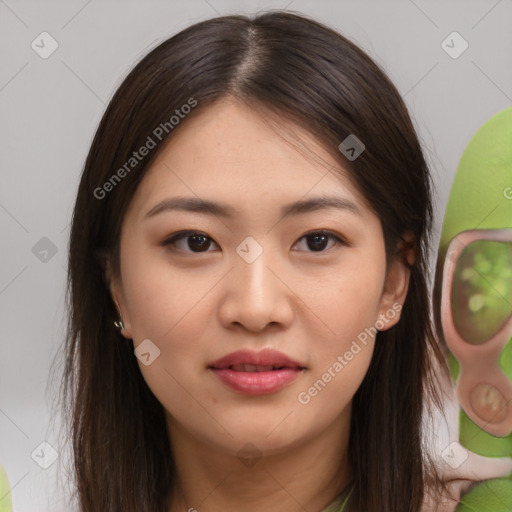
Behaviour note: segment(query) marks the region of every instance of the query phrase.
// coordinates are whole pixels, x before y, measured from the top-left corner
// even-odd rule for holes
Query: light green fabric
[[[10,487],[6,472],[4,468],[0,464],[0,512],[12,512],[12,505]]]
[[[345,502],[342,503],[340,499],[333,501],[327,508],[326,508],[321,511],[324,512],[343,512],[345,508]]]
[[[508,512],[512,511],[512,474],[511,476],[499,479],[494,479],[485,481],[477,485],[467,493],[462,496],[455,512]]]
[[[343,512],[345,509],[348,500],[352,492],[353,486],[347,496],[347,489],[342,493],[332,503],[328,505],[329,506],[320,512]]]

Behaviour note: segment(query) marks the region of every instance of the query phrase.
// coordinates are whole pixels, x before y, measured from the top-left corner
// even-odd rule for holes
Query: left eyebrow
[[[237,210],[227,205],[194,197],[176,197],[163,200],[148,211],[145,216],[145,220],[161,213],[171,211],[186,211],[197,213],[208,214],[226,218],[233,218],[238,214]],[[292,215],[297,215],[324,209],[339,209],[351,212],[360,216],[362,215],[360,210],[355,203],[345,198],[333,196],[321,196],[305,200],[301,200],[284,206],[281,210],[281,216]]]

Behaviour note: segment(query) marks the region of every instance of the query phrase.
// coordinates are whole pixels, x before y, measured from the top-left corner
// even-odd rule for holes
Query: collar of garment
[[[352,493],[354,486],[353,485],[349,485],[336,497],[334,501],[330,503],[327,507],[320,512],[342,512],[344,511],[349,498]]]

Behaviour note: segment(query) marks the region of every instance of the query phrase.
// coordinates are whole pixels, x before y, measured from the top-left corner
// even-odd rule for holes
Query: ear
[[[416,250],[414,236],[411,232],[407,232],[398,243],[394,258],[389,265],[381,297],[379,312],[380,325],[384,325],[379,331],[387,330],[398,323],[401,311],[407,295],[410,278],[410,270],[414,263],[416,258]]]
[[[105,258],[104,263],[105,279],[110,292],[111,297],[116,307],[118,319],[123,321],[123,327],[120,331],[121,335],[128,339],[132,339],[132,330],[124,292],[121,277],[117,275],[113,270],[110,258]]]

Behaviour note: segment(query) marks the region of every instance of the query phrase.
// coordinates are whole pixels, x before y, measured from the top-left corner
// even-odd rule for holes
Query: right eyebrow
[[[146,213],[145,218],[150,218],[164,212],[173,211],[186,211],[197,213],[208,214],[228,218],[232,218],[239,214],[236,209],[224,204],[198,198],[194,197],[176,197],[165,199],[153,207]],[[305,200],[301,200],[284,206],[281,210],[281,216],[292,215],[298,215],[319,210],[335,208],[351,212],[357,215],[361,216],[361,212],[357,205],[346,198],[334,196],[321,196]]]

